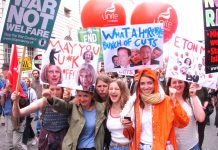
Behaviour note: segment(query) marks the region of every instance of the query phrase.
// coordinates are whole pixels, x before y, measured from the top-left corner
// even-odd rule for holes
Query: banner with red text
[[[96,78],[97,67],[99,54],[100,50],[100,46],[96,44],[90,43],[86,43],[76,42],[65,40],[51,39],[49,42],[48,49],[42,55],[42,64],[40,77],[41,83],[45,84],[56,85],[63,87],[68,87],[72,89],[76,89],[88,91],[92,91],[94,87]]]
[[[217,75],[215,74],[206,74],[205,71],[205,49],[204,44],[201,43],[196,41],[192,41],[186,38],[181,37],[176,35],[174,35],[172,39],[171,45],[169,51],[169,61],[167,66],[166,77],[171,77],[190,82],[194,82],[206,87],[215,89],[216,87],[217,79]]]
[[[217,41],[218,35],[218,26],[217,22],[218,22],[217,16],[218,6],[218,1],[216,0],[203,0],[203,6],[204,22],[204,26],[205,44],[205,57],[206,63],[205,61],[206,67],[206,73],[209,73],[218,72],[218,39]]]

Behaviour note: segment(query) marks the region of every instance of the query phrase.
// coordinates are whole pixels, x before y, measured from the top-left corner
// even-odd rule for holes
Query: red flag
[[[18,61],[17,52],[17,48],[15,44],[14,43],[14,48],[12,52],[12,55],[10,63],[9,71],[8,75],[8,79],[12,86],[12,91],[15,91],[16,90],[16,86],[18,77]],[[26,98],[26,96],[23,91],[21,86],[19,82],[18,91],[19,92],[21,97]]]

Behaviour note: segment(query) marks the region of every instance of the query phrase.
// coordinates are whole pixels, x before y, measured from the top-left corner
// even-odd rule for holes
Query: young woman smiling
[[[205,113],[202,106],[200,101],[196,94],[197,87],[195,83],[191,83],[189,87],[189,83],[184,81],[173,78],[169,78],[167,83],[166,94],[169,94],[170,87],[176,90],[175,98],[178,99],[179,102],[183,108],[187,113],[188,117],[189,115],[190,120],[189,124],[184,128],[183,129],[175,128],[176,138],[177,143],[178,147],[179,150],[188,150],[186,149],[193,150],[200,150],[198,143],[198,130],[197,126],[196,121],[201,122],[203,122],[205,118]]]
[[[133,122],[135,126],[131,127],[124,125],[126,129],[130,129],[134,127],[134,131],[132,142],[130,146],[130,150],[162,150],[166,149],[166,144],[168,140],[173,146],[175,150],[177,150],[176,139],[174,129],[175,126],[181,128],[185,127],[188,124],[189,120],[188,116],[179,103],[178,100],[170,98],[170,97],[165,95],[162,100],[160,90],[159,88],[158,77],[156,72],[150,69],[146,68],[146,69],[138,71],[138,83],[136,89],[136,99],[134,105],[134,115]],[[125,135],[125,129],[124,132]]]
[[[107,102],[108,109],[109,111],[108,112],[106,125],[111,134],[111,141],[109,150],[128,150],[129,148],[130,140],[123,135],[123,126],[121,122],[120,114],[124,106],[124,105],[129,98],[130,94],[126,83],[120,79],[114,79],[109,85],[109,98]]]
[[[93,99],[93,93],[88,91],[85,91],[77,90],[76,98],[78,99],[79,103],[79,105],[71,103],[69,103],[63,100],[53,97],[51,97],[48,92],[46,96],[53,108],[59,112],[64,113],[71,115],[70,122],[70,126],[66,135],[63,141],[62,148],[64,150],[101,150],[103,149],[104,139],[104,127],[103,122],[105,119],[104,111],[105,109],[105,105],[101,103],[97,102]]]

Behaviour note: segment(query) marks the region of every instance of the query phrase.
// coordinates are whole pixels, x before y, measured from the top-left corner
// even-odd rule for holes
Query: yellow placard
[[[22,67],[22,71],[28,71],[32,70],[32,61],[30,57],[25,57],[22,65],[24,65]],[[19,58],[19,63],[21,63],[21,58]]]

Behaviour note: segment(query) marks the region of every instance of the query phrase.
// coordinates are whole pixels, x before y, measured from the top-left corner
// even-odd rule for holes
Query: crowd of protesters
[[[207,111],[209,102],[215,104],[216,115],[215,124],[218,128],[218,117],[217,90],[208,89],[200,86],[195,83],[190,83],[172,78],[166,79],[163,73],[158,72],[148,69],[139,70],[135,76],[130,78],[121,76],[116,73],[105,73],[103,69],[95,75],[97,76],[94,88],[87,88],[87,90],[76,90],[75,95],[73,95],[72,89],[55,85],[40,85],[40,73],[37,69],[32,71],[32,79],[26,78],[20,81],[23,90],[26,95],[27,99],[25,100],[17,93],[11,90],[11,85],[7,81],[7,76],[9,68],[9,64],[3,64],[2,69],[3,78],[0,79],[1,97],[1,112],[5,119],[5,126],[7,135],[8,149],[23,150],[27,150],[27,141],[31,139],[33,146],[38,142],[38,150],[139,150],[162,150],[166,149],[167,144],[171,144],[174,150],[201,150],[204,137],[204,132],[206,124],[210,123]],[[36,129],[33,129],[31,125],[32,120],[37,121]],[[13,125],[17,122],[17,126]]]

